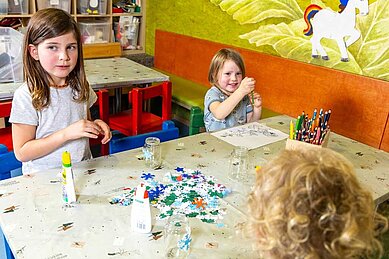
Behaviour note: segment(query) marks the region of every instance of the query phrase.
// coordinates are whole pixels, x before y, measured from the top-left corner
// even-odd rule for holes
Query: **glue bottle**
[[[72,169],[70,153],[66,151],[64,151],[62,155],[62,163],[63,167],[62,174],[62,187],[63,199],[65,203],[69,204],[76,201],[76,197],[74,183],[74,179]]]
[[[148,191],[147,191],[144,183],[142,183],[137,186],[134,197],[132,206],[131,215],[131,229],[136,232],[143,233],[151,233],[151,215],[150,204],[149,200]]]

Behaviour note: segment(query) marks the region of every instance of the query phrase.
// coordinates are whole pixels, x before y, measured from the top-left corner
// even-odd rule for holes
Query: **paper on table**
[[[246,147],[250,150],[282,140],[288,138],[288,135],[280,131],[259,123],[255,122],[253,123],[249,123],[244,125],[223,130],[212,133],[212,135],[229,143],[235,146],[241,146]]]

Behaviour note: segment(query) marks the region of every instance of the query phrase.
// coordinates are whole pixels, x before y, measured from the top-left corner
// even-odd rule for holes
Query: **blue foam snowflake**
[[[145,158],[146,160],[150,160],[153,154],[148,150],[144,148],[142,150]]]
[[[190,234],[187,233],[182,239],[178,241],[178,246],[180,250],[188,251],[190,246],[190,244],[192,240]]]
[[[160,189],[158,188],[153,189],[149,190],[149,199],[152,200],[156,200],[161,194],[162,193]]]
[[[184,168],[182,167],[177,167],[175,170],[178,172],[184,172]]]
[[[150,173],[143,173],[141,177],[142,178],[146,180],[153,179],[154,179],[155,175],[154,175]]]

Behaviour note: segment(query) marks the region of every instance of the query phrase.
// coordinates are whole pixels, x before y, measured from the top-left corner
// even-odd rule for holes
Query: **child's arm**
[[[254,92],[253,95],[254,103],[252,103],[253,107],[253,112],[247,114],[247,122],[252,122],[257,121],[261,118],[262,106],[262,101],[261,97],[258,93]]]
[[[252,90],[254,90],[255,85],[255,81],[253,78],[249,78],[245,77],[242,81],[238,89],[235,90],[225,101],[221,102],[216,101],[212,103],[209,107],[209,109],[212,113],[216,119],[221,120],[226,118],[233,110],[239,102],[243,99],[245,95],[249,94]]]
[[[17,123],[12,123],[12,134],[14,150],[15,155],[19,161],[26,162],[46,155],[57,149],[68,141],[84,137],[93,138],[97,138],[99,134],[105,134],[99,125],[91,121],[83,119],[78,121],[59,131],[40,139],[35,139],[36,131],[36,126]]]

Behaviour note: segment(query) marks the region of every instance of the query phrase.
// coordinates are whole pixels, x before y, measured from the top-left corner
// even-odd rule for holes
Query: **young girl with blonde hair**
[[[254,78],[245,77],[245,68],[243,60],[241,56],[237,51],[230,49],[221,49],[216,53],[211,62],[209,70],[208,79],[212,86],[206,93],[204,101],[204,122],[207,131],[214,131],[231,127],[259,120],[261,116],[262,108],[262,101],[260,95],[254,91],[256,82]]]
[[[22,168],[23,174],[30,173],[50,168],[61,166],[61,155],[64,150],[71,152],[73,163],[91,158],[91,154],[89,146],[89,138],[98,138],[99,134],[103,135],[102,141],[103,145],[110,140],[111,136],[110,130],[107,124],[101,120],[91,121],[89,109],[97,98],[86,79],[82,55],[81,35],[76,22],[68,13],[59,9],[49,8],[40,10],[33,15],[29,22],[24,44],[24,70],[26,82],[17,89],[14,95],[10,119],[12,123],[12,132],[14,151],[17,158],[23,162]]]
[[[387,219],[375,212],[375,206],[371,193],[363,188],[356,177],[352,164],[339,154],[326,148],[304,152],[285,150],[261,169],[258,173],[254,189],[249,197],[249,220],[244,228],[247,235],[254,238],[254,246],[263,258],[379,258],[382,254],[382,246],[377,238],[378,234],[387,228]]]

